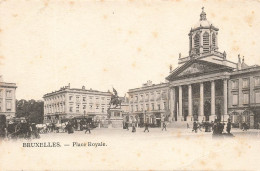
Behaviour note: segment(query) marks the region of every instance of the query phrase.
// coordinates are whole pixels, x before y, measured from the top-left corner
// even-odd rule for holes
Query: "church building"
[[[202,9],[199,22],[189,31],[189,54],[186,58],[179,55],[178,63],[178,67],[171,71],[169,75],[166,78],[169,88],[169,121],[175,122],[212,121],[218,120],[226,123],[229,118],[235,124],[239,126],[242,122],[246,122],[252,128],[256,128],[260,120],[260,66],[256,65],[252,66],[246,66],[244,56],[242,60],[239,54],[238,58],[238,62],[229,61],[226,52],[220,52],[218,46],[218,35],[219,29],[207,20],[206,14],[203,8]]]

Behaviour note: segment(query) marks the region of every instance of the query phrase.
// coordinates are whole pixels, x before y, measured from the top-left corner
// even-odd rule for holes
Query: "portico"
[[[188,62],[180,67],[168,77],[170,89],[170,110],[171,118],[175,121],[180,122],[184,121],[188,122],[199,121],[199,122],[206,121],[213,121],[216,119],[222,121],[227,121],[228,117],[227,108],[227,100],[228,96],[227,92],[228,84],[227,80],[228,80],[230,76],[230,72],[229,72],[232,68],[225,66],[217,64],[212,63],[207,61],[198,60],[194,59],[194,60]]]

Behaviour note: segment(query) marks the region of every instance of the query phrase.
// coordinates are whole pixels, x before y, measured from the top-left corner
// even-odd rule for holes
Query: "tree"
[[[37,101],[33,99],[27,101],[23,99],[19,100],[16,100],[16,117],[24,117],[30,120],[30,122],[37,123],[42,123],[43,119],[44,111],[44,102],[42,101]]]

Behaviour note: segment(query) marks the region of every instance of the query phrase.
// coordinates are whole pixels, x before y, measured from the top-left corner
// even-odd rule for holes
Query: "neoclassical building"
[[[131,89],[128,91],[129,97],[129,115],[126,115],[125,121],[129,123],[133,122],[138,123],[141,127],[144,123],[148,123],[156,127],[160,127],[162,122],[166,116],[169,108],[168,107],[168,83],[153,84],[151,81],[147,81],[142,87]]]
[[[189,54],[186,58],[179,55],[178,63],[178,67],[170,71],[170,74],[165,78],[168,80],[169,94],[170,121],[177,122],[208,121],[214,121],[215,119],[226,122],[230,118],[234,122],[247,122],[251,127],[255,127],[258,122],[260,122],[260,86],[260,68],[258,65],[250,66],[246,65],[244,59],[241,60],[240,56],[238,56],[238,62],[229,61],[226,52],[220,52],[218,46],[218,35],[219,29],[206,19],[206,14],[203,9],[200,15],[200,21],[189,31]]]
[[[2,114],[6,115],[7,119],[9,119],[13,117],[15,117],[16,107],[16,89],[17,87],[15,83],[10,83],[4,82],[2,76],[0,76],[0,114]]]
[[[111,96],[111,92],[103,92],[90,89],[86,90],[84,85],[82,88],[72,88],[68,85],[60,88],[60,90],[45,94],[43,97],[44,101],[44,123],[51,122],[55,123],[65,118],[81,118],[85,117],[92,118],[92,120],[100,122],[105,122],[107,115],[107,109],[109,108],[109,104]]]

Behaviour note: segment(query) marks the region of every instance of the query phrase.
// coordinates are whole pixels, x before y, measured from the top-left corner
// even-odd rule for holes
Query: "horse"
[[[63,122],[65,123],[59,123],[55,124],[55,130],[57,133],[60,132],[66,132],[66,128],[65,130],[67,124],[69,123],[67,122]]]
[[[47,127],[48,129],[48,125],[46,124],[36,124],[36,127],[39,133],[44,134],[42,133],[47,133],[48,131]]]
[[[111,99],[111,100],[109,104],[109,108],[112,106],[110,105],[115,105],[115,108],[119,106],[120,106],[121,109],[121,106],[122,100],[118,98],[115,98]]]

